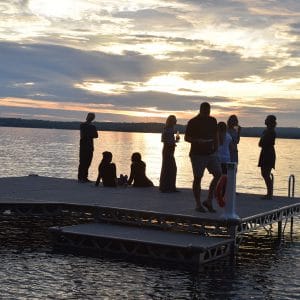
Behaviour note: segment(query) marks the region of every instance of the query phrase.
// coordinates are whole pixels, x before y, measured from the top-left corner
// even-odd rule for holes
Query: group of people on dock
[[[189,154],[193,172],[193,183],[192,188],[196,205],[195,209],[200,212],[215,212],[212,202],[217,184],[222,175],[226,175],[227,171],[227,163],[232,162],[238,164],[238,144],[240,140],[241,127],[236,115],[232,115],[228,118],[227,123],[223,122],[217,123],[217,119],[210,115],[211,111],[211,106],[207,101],[200,104],[200,111],[198,115],[188,121],[186,128],[184,140],[191,145]],[[149,187],[153,186],[153,182],[146,176],[146,164],[142,160],[142,155],[138,152],[133,153],[131,157],[131,167],[129,179],[123,175],[117,178],[116,167],[112,160],[112,153],[106,151],[102,153],[103,157],[98,168],[98,176],[95,185],[98,186],[101,180],[104,186],[114,187],[118,185],[132,185],[136,187]],[[160,176],[159,190],[164,193],[180,192],[176,187],[177,166],[174,155],[177,141],[179,141],[179,136],[175,136],[175,128],[177,120],[175,115],[170,115],[167,119],[162,133],[161,140],[163,144],[162,155],[162,164]],[[268,115],[265,120],[266,127],[260,139],[259,144],[261,151],[258,165],[261,169],[261,174],[266,184],[267,194],[262,199],[272,199],[273,193],[273,183],[271,171],[275,166],[275,161],[276,157],[274,148],[276,136],[275,130],[276,124],[276,117],[273,115]],[[95,118],[95,113],[88,113],[86,121],[80,125],[80,159],[78,171],[78,182],[91,182],[88,178],[88,170],[92,160],[94,147],[93,146],[93,139],[98,137],[97,128],[91,123]],[[212,179],[209,186],[208,195],[204,202],[201,201],[201,181],[206,168],[212,175]]]
[[[105,151],[101,154],[103,156],[98,168],[98,174],[95,185],[98,186],[101,180],[104,187],[115,187],[118,185],[132,185],[135,187],[149,187],[154,186],[153,182],[146,176],[146,164],[142,160],[141,154],[138,152],[133,153],[131,157],[131,170],[129,178],[125,175],[121,175],[120,178],[117,178],[116,169],[116,165],[112,161],[113,156],[111,152]],[[95,118],[95,113],[87,113],[86,121],[80,124],[80,148],[79,159],[78,178],[78,182],[82,183],[91,182],[88,178],[88,170],[92,161],[94,146],[93,140],[99,136],[96,127],[91,123]]]

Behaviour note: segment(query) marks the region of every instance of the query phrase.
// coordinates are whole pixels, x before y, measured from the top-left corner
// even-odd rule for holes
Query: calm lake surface
[[[47,236],[48,223],[41,221],[37,224],[25,219],[19,222],[1,221],[0,248],[1,274],[0,299],[299,299],[300,295],[299,265],[300,261],[300,223],[298,217],[293,224],[295,233],[291,239],[289,232],[289,222],[286,226],[284,242],[279,246],[276,242],[276,225],[271,231],[261,230],[251,236],[246,236],[235,263],[227,260],[208,265],[196,272],[191,270],[173,268],[169,266],[128,262],[119,259],[82,257],[52,253]],[[11,128],[0,127],[0,163],[1,177],[12,176],[26,176],[31,173],[43,176],[77,178],[79,131],[43,129]],[[140,152],[147,165],[147,174],[157,186],[159,180],[162,145],[160,141],[160,134],[140,133],[100,132],[100,137],[95,143],[94,159],[90,171],[90,180],[96,180],[97,168],[102,156],[102,151],[112,151],[118,174],[128,174],[130,169],[130,157],[133,152]],[[274,195],[288,195],[288,176],[293,173],[296,178],[295,196],[299,197],[300,163],[300,140],[277,139],[276,144],[277,161],[274,173],[275,182]],[[240,160],[237,176],[237,191],[264,194],[265,188],[257,164],[259,153],[258,138],[241,138],[239,149]],[[188,153],[190,144],[183,142],[183,135],[175,151],[178,170],[177,187],[191,187],[192,173]],[[211,177],[207,172],[204,177],[202,186],[206,189]]]

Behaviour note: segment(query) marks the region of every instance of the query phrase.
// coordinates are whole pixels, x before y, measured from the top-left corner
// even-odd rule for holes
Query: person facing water
[[[91,112],[87,114],[86,121],[80,124],[80,143],[79,158],[78,177],[78,181],[83,183],[85,182],[89,182],[88,175],[88,170],[91,164],[93,156],[94,146],[93,139],[98,138],[98,133],[96,128],[92,123],[91,125],[92,122],[95,118],[95,114]]]
[[[271,170],[276,168],[275,167],[276,155],[274,146],[275,144],[276,135],[275,128],[277,124],[275,115],[268,115],[265,120],[265,125],[268,127],[264,131],[259,141],[259,147],[261,147],[261,151],[260,153],[258,165],[261,169],[261,174],[264,180],[267,190],[267,194],[261,198],[263,199],[272,199],[273,195],[273,181],[271,175]]]
[[[162,159],[162,164],[160,176],[160,180],[159,191],[167,193],[177,192],[176,186],[176,182],[177,168],[175,159],[174,154],[176,145],[176,141],[174,137],[174,127],[178,121],[174,115],[169,115],[166,121],[166,124],[164,128],[162,133],[161,140],[163,142]]]
[[[218,145],[217,122],[215,118],[209,115],[211,108],[209,103],[203,102],[200,107],[200,113],[189,121],[186,128],[185,136],[185,140],[191,144],[190,153],[189,153],[192,165],[194,179],[193,182],[193,192],[196,204],[196,210],[202,212],[206,212],[205,207],[207,208],[209,212],[215,212],[212,205],[213,194],[217,183],[222,173],[219,159],[217,153]],[[201,204],[201,181],[206,168],[213,176],[209,188],[207,199]]]
[[[108,151],[106,151],[102,153],[103,157],[99,165],[98,170],[98,176],[95,185],[98,186],[100,182],[101,178],[102,180],[103,186],[108,187],[113,187],[117,186],[116,166],[112,161],[112,153]]]
[[[219,139],[218,154],[220,161],[222,170],[222,174],[227,174],[227,163],[231,162],[231,158],[230,154],[233,149],[233,141],[231,136],[227,131],[227,126],[225,122],[219,122],[218,125],[218,135]]]
[[[230,156],[231,162],[235,162],[238,163],[238,145],[240,141],[240,137],[241,127],[239,124],[239,123],[238,119],[236,115],[232,115],[228,118],[227,125],[227,129],[232,138],[232,146],[230,150]]]
[[[151,180],[146,176],[146,164],[142,161],[141,154],[137,152],[136,152],[132,154],[131,159],[132,162],[131,167],[130,176],[128,180],[128,185],[130,185],[133,183],[134,188],[135,187],[149,187],[153,186],[153,184]]]

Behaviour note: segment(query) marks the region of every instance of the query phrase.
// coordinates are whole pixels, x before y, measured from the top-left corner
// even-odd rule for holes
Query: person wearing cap
[[[78,178],[78,182],[84,183],[87,182],[91,182],[88,178],[88,170],[91,164],[93,156],[94,146],[93,139],[98,138],[98,133],[96,128],[92,123],[91,125],[92,122],[95,118],[95,114],[91,112],[87,114],[86,121],[80,124],[80,144],[79,157]]]

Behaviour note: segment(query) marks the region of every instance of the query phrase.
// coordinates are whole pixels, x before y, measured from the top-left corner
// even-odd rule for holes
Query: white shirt
[[[218,151],[218,155],[220,159],[221,163],[226,163],[231,161],[230,156],[230,149],[229,147],[232,142],[232,138],[230,134],[226,132],[223,143],[222,145],[219,145]]]

